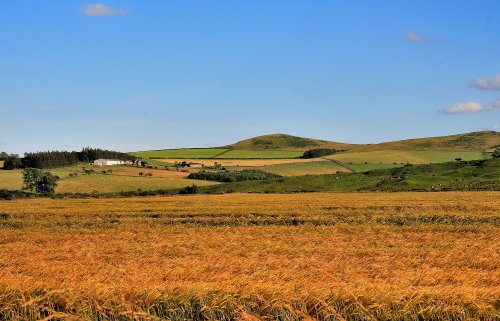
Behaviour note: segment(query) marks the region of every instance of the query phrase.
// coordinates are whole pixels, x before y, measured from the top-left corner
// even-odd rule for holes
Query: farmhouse
[[[200,168],[204,167],[204,164],[200,163],[191,162],[187,165],[190,167],[195,168]]]
[[[107,166],[116,165],[120,165],[124,164],[124,161],[116,159],[96,159],[93,164],[96,166]]]

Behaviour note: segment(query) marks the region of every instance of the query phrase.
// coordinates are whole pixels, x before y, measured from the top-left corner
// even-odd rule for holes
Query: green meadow
[[[258,150],[256,149],[252,150],[230,150],[224,153],[217,156],[216,158],[225,159],[281,159],[296,158],[302,156],[303,152],[301,151],[274,150]]]
[[[141,158],[153,158],[157,159],[180,158],[200,158],[198,159],[207,158],[212,158],[229,150],[230,149],[212,148],[187,148],[185,149],[176,149],[158,150],[137,152],[129,153],[132,155]]]
[[[345,163],[365,163],[365,162],[373,164],[391,164],[395,163],[399,164],[404,163],[416,164],[437,163],[448,162],[460,158],[465,161],[472,160],[485,159],[489,157],[482,152],[476,151],[414,151],[392,150],[386,150],[382,151],[354,152],[339,153],[325,157],[331,159]]]
[[[273,173],[284,176],[298,176],[305,175],[328,174],[333,174],[339,172],[347,172],[350,170],[345,167],[337,163],[330,161],[317,161],[294,163],[280,164],[270,165],[259,167],[255,167],[255,169],[259,169],[264,171]]]

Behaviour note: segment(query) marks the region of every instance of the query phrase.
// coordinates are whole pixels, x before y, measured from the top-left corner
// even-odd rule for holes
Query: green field
[[[131,155],[142,158],[155,158],[159,159],[178,158],[211,158],[216,156],[229,150],[230,149],[210,148],[194,148],[190,149],[189,148],[185,149],[174,149],[151,151],[147,151],[137,152],[131,153]]]
[[[339,172],[348,172],[349,170],[342,166],[334,162],[328,161],[314,161],[310,162],[305,162],[295,163],[281,164],[271,165],[260,167],[255,167],[255,169],[259,169],[264,171],[273,173],[284,176],[298,176],[302,175],[325,174],[333,174]]]
[[[210,193],[233,193],[237,192],[252,193],[285,193],[308,192],[345,192],[386,191],[433,191],[470,190],[500,190],[500,158],[487,160],[404,166],[399,168],[376,170],[364,173],[347,173],[288,177],[263,182],[259,181],[236,182],[203,188],[201,192]]]
[[[386,169],[394,168],[404,166],[401,164],[356,164],[352,163],[354,164],[346,164],[346,167],[350,169],[355,172],[365,172],[373,170]]]
[[[437,163],[447,162],[455,160],[457,158],[462,158],[462,160],[472,160],[485,159],[489,157],[481,152],[467,151],[413,151],[391,150],[384,151],[357,152],[347,153],[341,153],[328,156],[325,158],[336,160],[347,164],[352,163],[363,164],[366,162],[370,164],[391,164],[395,163],[399,164],[404,163],[418,164]]]
[[[199,186],[213,185],[214,182],[194,180],[185,178],[188,174],[179,172],[155,170],[125,166],[116,166],[99,168],[88,166],[86,168],[95,170],[95,173],[88,175],[84,174],[81,166],[74,166],[72,167],[61,168],[46,170],[60,177],[56,189],[56,193],[91,193],[96,191],[100,193],[108,193],[143,190],[143,191],[165,189],[178,189],[195,184]],[[21,170],[0,170],[0,189],[19,190],[23,186]],[[148,173],[152,173],[153,177],[140,177],[138,172]],[[101,170],[112,170],[113,174],[103,174]],[[78,173],[77,177],[69,177],[69,173]]]
[[[148,177],[126,176],[93,174],[95,175],[82,175],[73,179],[64,179],[59,182],[56,191],[60,193],[91,193],[96,191],[100,193],[108,193],[126,191],[135,191],[140,189],[144,191],[150,190],[169,189],[176,189],[185,187],[193,184],[201,186],[213,185],[213,182],[204,181],[179,178],[162,178]]]
[[[273,150],[229,150],[229,151],[217,156],[216,158],[223,159],[273,159],[296,158],[302,156],[303,152],[299,151],[274,150]]]

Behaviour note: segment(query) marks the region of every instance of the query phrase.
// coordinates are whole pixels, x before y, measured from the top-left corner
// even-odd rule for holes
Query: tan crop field
[[[283,159],[167,159],[161,161],[177,162],[181,162],[185,161],[189,163],[190,162],[202,163],[206,166],[213,166],[215,162],[221,164],[225,167],[235,167],[239,166],[246,167],[255,167],[271,165],[279,164],[302,163],[306,163],[322,161],[328,161],[320,158],[310,159],[297,159],[299,158],[288,159]]]
[[[293,195],[237,194],[114,199],[39,199],[0,201],[0,319],[13,320],[273,320],[495,320],[499,318],[500,295],[500,192],[450,192],[443,193],[297,194]]]

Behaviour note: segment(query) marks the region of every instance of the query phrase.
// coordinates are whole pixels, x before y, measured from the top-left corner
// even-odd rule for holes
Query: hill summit
[[[500,132],[492,131],[478,131],[468,133],[444,136],[409,139],[397,141],[372,144],[353,144],[336,142],[295,136],[279,133],[259,136],[240,141],[224,147],[236,149],[271,149],[294,150],[306,150],[316,148],[334,148],[339,150],[354,151],[396,150],[429,150],[484,151],[500,146]]]
[[[236,149],[276,149],[299,150],[305,150],[315,148],[326,148],[347,149],[355,145],[328,141],[289,135],[280,133],[275,134],[263,135],[237,142],[228,146],[228,147]]]

